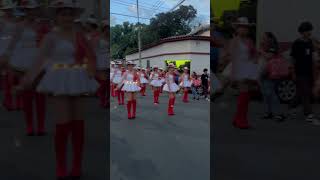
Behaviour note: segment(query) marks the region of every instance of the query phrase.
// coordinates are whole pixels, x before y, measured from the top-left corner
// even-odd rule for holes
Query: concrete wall
[[[165,68],[165,60],[191,60],[191,71],[194,71],[200,74],[205,67],[209,69],[210,65],[210,41],[205,41],[187,40],[185,41],[180,41],[167,43],[142,51],[142,57],[155,56],[155,57],[146,58],[142,60],[142,67],[147,67],[147,62],[149,59],[151,67],[156,65],[160,67]],[[131,55],[126,56],[126,60],[133,60],[138,59],[139,55],[140,54],[136,53]],[[166,53],[181,53],[184,52],[183,54],[169,55],[160,55]],[[193,54],[190,52],[197,53],[208,53],[206,54]],[[138,61],[134,61],[137,63],[138,65]]]
[[[302,21],[311,21],[314,25],[315,30],[314,35],[316,38],[320,38],[320,27],[319,14],[320,0],[309,0],[305,1],[301,0],[258,0],[258,4],[257,33],[258,39],[260,38],[262,33],[268,31],[274,32],[278,38],[280,42],[291,42],[296,39],[299,35],[297,31],[297,28]]]

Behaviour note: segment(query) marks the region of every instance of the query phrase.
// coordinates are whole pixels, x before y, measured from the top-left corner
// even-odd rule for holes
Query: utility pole
[[[137,0],[137,10],[138,26],[138,41],[139,57],[139,66],[142,67],[141,56],[141,29],[140,24],[139,9],[139,0]]]

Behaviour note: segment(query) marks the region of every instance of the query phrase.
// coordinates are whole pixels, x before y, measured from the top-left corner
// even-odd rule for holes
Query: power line
[[[111,12],[110,14],[122,16],[136,18],[138,18],[137,16],[124,14],[119,13],[115,13]],[[143,17],[139,17],[142,19],[145,19],[150,20],[150,18]]]
[[[170,12],[173,11],[183,3],[187,0],[182,0],[170,10]]]
[[[131,6],[135,5],[136,7],[136,3],[133,3],[132,1],[132,3],[121,0],[115,0],[112,2],[124,5]],[[149,6],[145,5],[146,4],[142,5],[140,3],[139,7],[144,7],[140,9],[152,10],[156,10],[153,5]],[[168,8],[166,8],[162,7],[161,9],[166,10],[170,9]]]

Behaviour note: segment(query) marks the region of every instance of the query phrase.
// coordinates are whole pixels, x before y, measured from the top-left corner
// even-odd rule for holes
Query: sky
[[[122,24],[124,21],[128,21],[132,23],[137,23],[137,13],[136,0],[111,0],[110,3],[111,21],[111,25]],[[139,0],[139,4],[140,8],[139,8],[141,20],[140,21],[144,23],[148,24],[150,18],[154,17],[155,14],[163,12],[167,12],[171,10],[174,6],[178,4],[181,0]],[[187,0],[181,5],[192,5],[197,11],[197,20],[196,18],[197,23],[210,23],[210,0]]]

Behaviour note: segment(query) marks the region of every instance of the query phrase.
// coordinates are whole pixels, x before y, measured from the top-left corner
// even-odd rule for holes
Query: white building
[[[167,38],[163,39],[156,43],[147,46],[142,49],[141,54],[142,67],[152,67],[156,65],[165,69],[168,62],[171,61],[177,65],[175,66],[181,67],[188,66],[190,70],[201,74],[204,68],[210,69],[210,29],[209,25],[204,25],[196,29],[188,35]],[[125,59],[127,60],[135,61],[136,64],[139,64],[139,52],[134,52],[127,55]],[[190,65],[188,64],[190,61]]]

